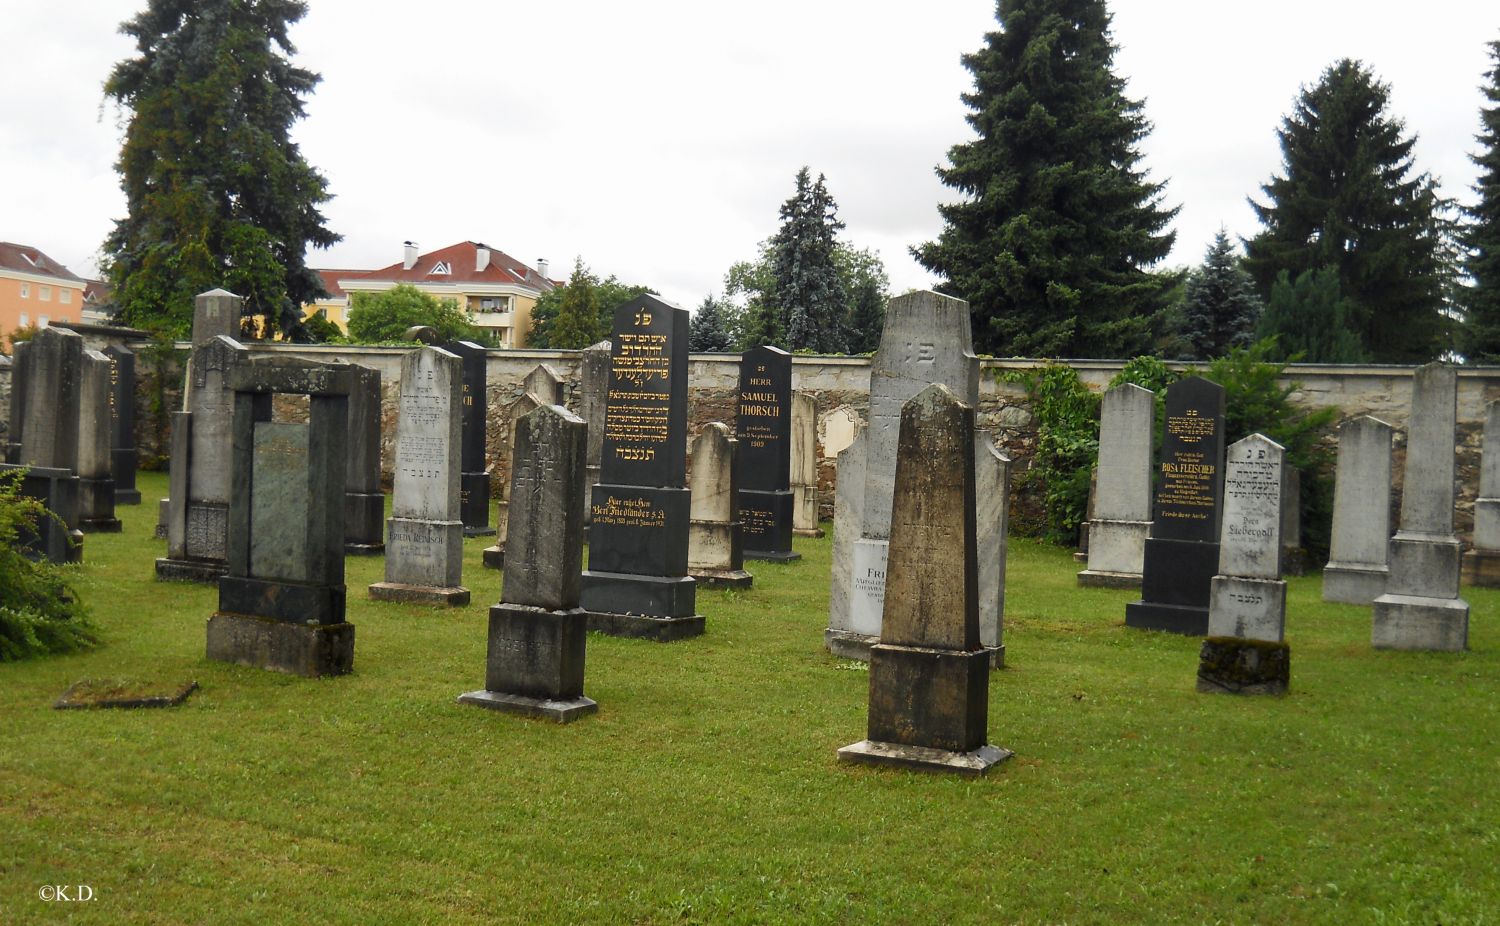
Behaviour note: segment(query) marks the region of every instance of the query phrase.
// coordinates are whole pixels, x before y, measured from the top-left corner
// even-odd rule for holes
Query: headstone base
[[[295,624],[270,618],[218,611],[208,620],[206,654],[209,660],[231,663],[307,677],[343,675],[352,672],[355,633],[353,624],[345,623],[322,625]]]
[[[1228,637],[1208,637],[1202,644],[1196,686],[1198,692],[1258,695],[1262,694],[1279,695],[1287,692],[1289,684],[1290,648],[1286,643]]]
[[[488,709],[566,724],[598,711],[598,704],[587,696],[564,700],[547,699],[487,690],[478,690],[462,694],[456,699],[459,703],[483,707]]]
[[[915,771],[950,773],[973,777],[983,776],[993,768],[1014,755],[1011,750],[987,744],[967,753],[869,740],[865,740],[843,747],[836,752],[842,762],[900,768]]]
[[[1207,634],[1209,612],[1207,608],[1138,601],[1126,605],[1126,625],[1138,629],[1158,630],[1193,636],[1203,636]]]
[[[984,744],[986,737],[988,688],[991,654],[988,650],[962,651],[877,643],[871,650],[867,738],[872,741],[967,753]]]
[[[753,583],[753,576],[745,570],[718,570],[692,569],[689,574],[698,584],[719,587],[750,588]]]
[[[705,631],[705,618],[700,615],[677,617],[665,617],[609,612],[587,611],[587,630],[617,637],[647,639],[657,642],[670,642],[702,635]]]
[[[1462,580],[1464,584],[1483,587],[1500,587],[1500,550],[1474,549],[1462,554]]]
[[[344,548],[345,554],[355,556],[369,556],[380,555],[384,553],[386,548],[384,543],[375,543],[367,544],[346,542]]]
[[[82,533],[67,526],[76,522],[78,515],[78,478],[72,475],[71,470],[45,467],[27,467],[21,482],[21,495],[39,501],[59,518],[45,518],[31,531],[18,531],[17,544],[31,559],[44,559],[57,564],[82,562]],[[0,464],[0,470],[11,471],[23,468],[13,464]]]
[[[1088,564],[1088,571],[1104,574],[1140,575],[1148,541],[1151,522],[1113,519],[1093,519],[1086,527],[1086,546],[1082,557]]]
[[[494,569],[504,569],[505,549],[503,545],[497,544],[493,546],[485,548],[482,552],[482,563],[484,567]]]
[[[1213,542],[1155,538],[1148,538],[1145,543],[1142,579],[1142,599],[1126,606],[1126,626],[1201,636],[1206,635],[1211,581],[1218,571],[1219,544]]]
[[[649,576],[591,570],[584,570],[581,579],[580,604],[585,610],[666,618],[688,617],[696,614],[696,581],[689,576]]]
[[[467,606],[470,602],[470,591],[463,586],[447,587],[419,586],[385,582],[371,584],[368,588],[368,593],[371,600],[455,607]]]
[[[374,555],[384,551],[383,533],[385,518],[384,506],[385,496],[379,493],[345,493],[345,552],[351,555]]]
[[[168,527],[171,515],[171,502],[169,498],[164,498],[159,500],[158,507],[158,521],[155,528],[154,535],[156,539],[167,539],[168,533]]]
[[[1077,587],[1094,588],[1137,589],[1141,588],[1142,576],[1138,573],[1123,573],[1099,571],[1086,569],[1077,574]]]
[[[793,532],[794,536],[814,538],[822,538],[827,535],[821,528],[809,529],[800,529],[794,528]]]
[[[1390,588],[1399,589],[1404,596],[1445,599],[1458,598],[1461,567],[1461,544],[1456,538],[1446,537],[1433,540],[1430,536],[1399,532],[1391,539],[1389,547]]]
[[[461,519],[463,523],[463,533],[464,537],[488,536],[496,533],[495,528],[488,523],[488,514],[490,503],[489,474],[482,472],[477,473],[461,472],[460,477]]]
[[[80,530],[85,533],[117,533],[122,531],[122,523],[119,519],[111,517],[110,518],[88,519],[80,519],[79,526]]]
[[[1376,598],[1373,603],[1372,646],[1378,649],[1441,651],[1463,651],[1467,649],[1469,604],[1460,598],[1433,598],[1388,594]]]
[[[825,644],[830,653],[839,658],[868,662],[870,658],[870,648],[879,642],[878,637],[846,631],[827,629],[825,633]]]
[[[1281,569],[1282,575],[1301,576],[1307,574],[1309,567],[1309,555],[1307,549],[1300,547],[1282,547]]]
[[[121,531],[121,522],[114,516],[115,492],[113,479],[109,478],[97,479],[79,478],[79,528],[86,533],[112,533]]]
[[[789,561],[799,559],[800,555],[792,550],[793,518],[793,494],[791,490],[760,490],[740,489],[738,498],[743,558],[772,561]]]
[[[801,554],[794,551],[753,551],[747,550],[743,552],[743,559],[780,562],[791,562],[801,559]]]
[[[135,485],[135,478],[138,466],[138,452],[134,447],[127,448],[114,448],[111,452],[111,474],[115,482],[114,501],[116,505],[141,505],[142,497]]]
[[[1287,583],[1282,580],[1220,575],[1212,579],[1209,634],[1212,638],[1269,641],[1281,641],[1284,637]]]
[[[325,585],[224,575],[219,581],[219,612],[272,618],[289,623],[331,625],[345,623],[346,588],[342,585]]]
[[[142,501],[141,493],[136,489],[119,489],[117,488],[115,492],[115,505],[140,505]]]
[[[1322,598],[1325,601],[1369,606],[1378,596],[1384,595],[1388,577],[1388,567],[1330,563],[1323,570]]]
[[[223,561],[161,558],[154,561],[157,581],[170,581],[193,582],[204,584],[216,584],[227,572],[227,563]]]

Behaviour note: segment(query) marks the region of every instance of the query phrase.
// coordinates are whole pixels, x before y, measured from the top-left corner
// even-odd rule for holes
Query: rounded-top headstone
[[[441,341],[441,336],[435,327],[422,325],[408,327],[403,334],[402,339],[433,346],[438,345]]]
[[[1160,474],[1154,508],[1153,538],[1218,543],[1220,528],[1220,502],[1223,482],[1224,416],[1225,400],[1222,386],[1200,377],[1187,377],[1169,386],[1165,395],[1166,419],[1160,455]]]
[[[1263,435],[1256,433],[1233,444],[1226,453],[1219,569],[1221,575],[1263,579],[1280,578],[1281,552],[1281,534],[1280,530],[1284,448]]]
[[[601,463],[601,480],[607,484],[681,488],[684,480],[686,451],[687,329],[689,312],[647,293],[615,308]]]

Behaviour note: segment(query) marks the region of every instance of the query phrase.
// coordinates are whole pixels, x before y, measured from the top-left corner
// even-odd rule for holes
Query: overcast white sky
[[[971,138],[959,96],[971,86],[958,56],[977,48],[996,21],[989,1],[763,0],[749,4],[664,0],[560,0],[520,3],[509,0],[311,0],[309,14],[293,31],[298,63],[324,77],[294,135],[336,194],[325,213],[343,243],[308,257],[313,267],[374,268],[399,260],[405,238],[429,250],[467,239],[485,242],[528,263],[547,257],[555,277],[565,277],[579,254],[596,272],[649,286],[692,308],[771,232],[800,165],[826,174],[852,244],[880,251],[897,292],[934,283],[906,249],[939,233],[938,202],[953,198],[932,172],[952,144]],[[1185,0],[1113,0],[1116,66],[1156,127],[1143,149],[1153,179],[1167,179],[1167,204],[1182,206],[1171,264],[1196,264],[1218,226],[1248,237],[1257,227],[1245,199],[1280,166],[1275,130],[1299,91],[1338,57],[1360,58],[1393,88],[1392,109],[1418,137],[1417,166],[1439,177],[1446,194],[1470,202],[1486,42],[1500,38],[1500,4],[1492,0],[1433,0],[1420,4],[1348,0],[1263,0],[1254,4]],[[82,275],[93,275],[98,247],[125,207],[112,166],[122,136],[117,111],[102,102],[101,81],[133,47],[117,30],[146,0],[0,0],[7,50],[0,57],[0,239],[35,245]]]

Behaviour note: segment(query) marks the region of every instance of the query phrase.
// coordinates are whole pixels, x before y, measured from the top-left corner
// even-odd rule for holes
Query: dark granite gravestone
[[[17,545],[27,557],[37,560],[45,559],[56,564],[78,562],[77,538],[82,536],[66,526],[77,521],[77,496],[79,481],[71,470],[57,468],[0,464],[0,472],[24,471],[20,487],[22,496],[35,499],[58,518],[46,517],[32,529],[18,531]]]
[[[122,523],[115,516],[115,492],[111,469],[112,463],[111,440],[112,413],[111,361],[99,351],[86,350],[83,355],[80,369],[78,455],[77,471],[80,479],[79,492],[79,528],[85,532],[120,532]]]
[[[739,503],[743,554],[746,558],[785,561],[797,559],[800,555],[792,551],[793,495],[790,485],[791,447],[791,355],[770,345],[746,351],[741,359],[735,436],[739,443],[740,471]]]
[[[381,375],[378,369],[351,363],[352,383],[348,404],[349,413],[344,530],[345,553],[353,555],[372,555],[382,553],[385,548],[383,535],[384,497],[380,484],[381,420]]]
[[[122,345],[109,345],[102,352],[111,362],[111,435],[112,473],[116,505],[139,505],[142,497],[136,485],[138,454],[135,444],[135,354]]]
[[[486,536],[496,532],[489,522],[490,489],[488,468],[486,464],[487,392],[487,349],[471,341],[453,341],[442,347],[462,360],[462,401],[461,410],[462,434],[460,492],[460,505],[464,536]]]
[[[1211,581],[1218,570],[1224,451],[1224,392],[1221,386],[1199,377],[1189,377],[1169,386],[1165,398],[1166,421],[1160,453],[1160,471],[1155,493],[1151,534],[1146,542],[1142,579],[1142,599],[1126,606],[1127,626],[1201,636],[1207,632]]]
[[[932,384],[902,406],[892,505],[881,639],[870,650],[868,738],[837,751],[841,760],[980,776],[1012,753],[986,743],[991,655],[981,641],[978,601],[974,411],[943,384]]]
[[[583,574],[581,604],[589,614],[589,629],[621,636],[637,636],[663,641],[702,634],[705,620],[695,613],[695,582],[687,573],[690,497],[685,482],[688,311],[645,294],[616,308],[602,448],[601,483],[592,489],[589,568]]]
[[[502,600],[490,609],[485,689],[459,695],[459,702],[566,723],[597,710],[597,704],[583,695],[587,616],[579,606],[582,559],[582,487],[587,438],[585,422],[557,405],[541,405],[515,422],[509,500],[507,537],[510,554],[505,570]]]
[[[240,364],[230,373],[229,385],[234,396],[227,571],[219,580],[219,608],[207,623],[206,658],[309,677],[346,674],[353,670],[354,627],[345,620],[344,548],[344,507],[349,394],[354,376],[349,365],[267,358]],[[271,400],[276,393],[309,395],[308,424],[273,421]]]
[[[49,326],[29,340],[21,357],[22,377],[16,385],[23,393],[16,464],[67,471],[68,475],[54,478],[73,480],[71,487],[55,486],[48,489],[49,498],[72,499],[68,512],[56,511],[63,519],[73,542],[67,548],[68,562],[82,562],[83,536],[79,528],[78,447],[83,369],[84,342],[81,336],[69,330]]]
[[[14,464],[19,462],[20,449],[26,399],[26,390],[29,380],[29,375],[24,357],[26,349],[26,342],[14,342],[11,347],[13,355],[11,359],[10,394],[8,429],[3,457],[4,462]]]

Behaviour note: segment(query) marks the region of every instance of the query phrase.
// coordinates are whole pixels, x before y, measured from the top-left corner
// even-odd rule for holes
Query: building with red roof
[[[81,320],[87,282],[36,248],[28,245],[0,241],[0,335],[7,335],[19,328],[35,327],[42,328],[53,322],[77,322]]]

